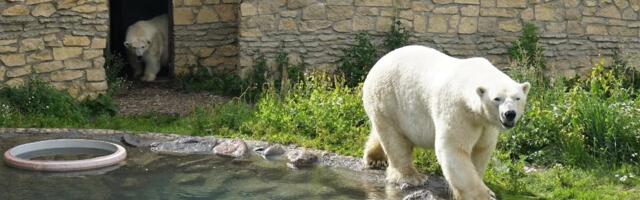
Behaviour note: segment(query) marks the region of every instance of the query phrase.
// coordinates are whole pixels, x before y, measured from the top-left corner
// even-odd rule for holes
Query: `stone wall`
[[[103,51],[106,47],[106,41],[108,30],[108,7],[105,0],[0,0],[0,86],[18,86],[33,78],[38,78],[47,82],[51,82],[55,88],[68,91],[72,95],[81,99],[94,96],[107,90],[107,84],[105,79]]]
[[[238,47],[237,43],[239,0],[173,0],[175,69],[175,74],[183,74],[194,70],[195,67],[205,67],[212,70],[223,71],[235,71],[238,64]]]
[[[640,52],[638,12],[640,8],[640,0],[459,0],[268,0],[244,0],[241,4],[240,35],[239,40],[240,50],[240,66],[245,67],[251,66],[258,51],[272,59],[278,47],[289,53],[294,62],[302,60],[311,67],[335,67],[342,50],[353,42],[354,33],[361,31],[369,32],[379,42],[382,34],[390,29],[393,17],[397,17],[411,32],[411,43],[424,44],[458,57],[484,56],[500,67],[506,66],[508,62],[507,48],[521,33],[524,22],[532,22],[540,28],[542,44],[546,50],[545,54],[551,69],[563,75],[581,74],[590,69],[592,62],[600,56],[607,57],[612,55],[614,49],[619,48],[624,52],[634,54]]]

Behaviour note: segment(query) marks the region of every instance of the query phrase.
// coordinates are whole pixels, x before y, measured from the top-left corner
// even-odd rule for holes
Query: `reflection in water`
[[[120,166],[104,170],[75,173],[54,173],[32,172],[9,168],[5,164],[0,165],[0,200],[25,199],[93,199],[97,200],[104,199],[165,199],[169,200],[174,199],[401,199],[404,194],[391,187],[385,187],[384,184],[366,179],[366,173],[321,167],[305,170],[294,170],[285,167],[285,163],[281,161],[265,161],[258,157],[250,160],[233,160],[207,155],[173,156],[156,154],[142,148],[128,149],[128,160]],[[12,146],[38,140],[50,139],[63,136],[44,136],[14,137],[0,136],[0,150],[5,151]]]

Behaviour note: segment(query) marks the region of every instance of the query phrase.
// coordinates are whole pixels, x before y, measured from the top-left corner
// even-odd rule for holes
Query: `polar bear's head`
[[[153,37],[155,32],[152,28],[153,27],[144,21],[140,21],[130,26],[127,30],[126,37],[124,42],[124,46],[133,54],[140,58],[151,48],[151,41]]]
[[[128,40],[124,42],[125,47],[135,54],[138,57],[142,57],[145,53],[149,47],[151,43],[150,40],[136,38],[134,39]]]
[[[483,113],[489,122],[502,129],[509,129],[514,127],[516,123],[524,113],[524,109],[526,104],[527,95],[531,86],[528,82],[522,83],[517,83],[510,81],[514,83],[497,87],[478,87],[476,91],[482,100]]]

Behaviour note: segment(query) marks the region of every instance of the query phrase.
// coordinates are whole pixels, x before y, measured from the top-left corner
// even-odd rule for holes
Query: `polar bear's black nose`
[[[506,112],[505,115],[506,120],[511,121],[513,121],[514,120],[516,116],[516,112],[512,110],[510,110]]]

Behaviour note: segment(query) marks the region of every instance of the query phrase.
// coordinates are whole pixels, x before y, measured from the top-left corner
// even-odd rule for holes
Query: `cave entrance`
[[[123,59],[126,64],[121,74],[133,79],[133,72],[126,58],[127,54],[127,50],[123,44],[125,40],[127,28],[131,25],[140,20],[147,20],[159,15],[166,13],[169,17],[169,61],[167,66],[163,66],[157,76],[157,80],[166,80],[172,78],[174,74],[174,47],[172,1],[170,0],[137,0],[133,1],[129,0],[109,0],[110,13],[109,51],[115,54],[119,54]]]

